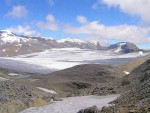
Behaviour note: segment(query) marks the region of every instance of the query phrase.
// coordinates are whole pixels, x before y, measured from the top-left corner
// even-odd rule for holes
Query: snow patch
[[[130,74],[130,72],[124,71],[123,71],[126,75]]]
[[[41,37],[44,38],[46,40],[56,40],[51,37]]]
[[[14,35],[10,30],[2,30],[0,31],[4,33],[2,34]]]
[[[18,76],[20,74],[14,73],[10,73],[7,75],[14,76]]]
[[[144,52],[143,51],[139,51],[139,54],[140,56],[144,54]]]
[[[22,74],[14,73],[10,73],[7,75],[17,78],[25,78],[30,76],[32,75],[26,74]]]
[[[30,43],[29,46],[33,47],[35,46],[32,46]]]
[[[19,48],[15,50],[15,52],[19,52],[17,51],[21,48]]]
[[[126,42],[122,42],[117,44],[118,46],[118,47],[114,52],[116,53],[120,53],[122,50],[122,46],[126,45]]]
[[[55,91],[44,88],[40,87],[36,87],[39,89],[47,93],[53,94],[57,94]]]
[[[119,46],[123,46],[127,44],[126,42],[122,42],[118,44]]]
[[[56,42],[62,43],[69,42],[82,44],[80,43],[87,43],[85,41],[78,39],[66,38],[65,39],[61,39]]]
[[[4,81],[8,80],[8,79],[1,77],[0,76],[0,81]]]
[[[122,51],[121,47],[117,47],[119,48],[114,51],[116,53],[120,53]]]
[[[4,52],[7,50],[5,49],[1,50]]]
[[[37,39],[26,38],[20,37],[12,33],[11,31],[7,30],[1,30],[2,33],[1,34],[0,38],[3,43],[12,43],[16,42],[19,43],[23,41],[23,42],[27,42],[32,40],[32,41]]]

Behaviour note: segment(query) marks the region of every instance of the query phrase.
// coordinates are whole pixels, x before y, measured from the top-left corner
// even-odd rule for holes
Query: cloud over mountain
[[[101,39],[110,40],[114,40],[127,41],[132,42],[138,44],[146,43],[149,42],[148,33],[150,32],[150,28],[146,28],[133,25],[124,25],[108,26],[104,25],[97,21],[92,21],[80,26],[74,26],[70,25],[65,27],[64,30],[66,33],[71,34],[85,34],[89,36],[87,37],[92,37],[96,39]]]

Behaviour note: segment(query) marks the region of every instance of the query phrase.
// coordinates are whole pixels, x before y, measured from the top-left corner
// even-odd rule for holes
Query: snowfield
[[[0,60],[0,67],[3,68],[8,68],[13,70],[22,71],[20,72],[36,73],[45,74],[71,67],[76,65],[83,64],[117,64],[122,63],[128,61],[133,58],[141,56],[138,54],[140,53],[133,53],[121,55],[115,54],[114,52],[110,51],[91,50],[86,49],[72,48],[61,48],[59,49],[54,49],[48,50],[41,52],[32,54],[22,55],[14,57],[1,57]],[[147,54],[143,54],[142,56],[146,55]]]
[[[92,106],[95,105],[100,109],[104,106],[109,106],[109,104],[108,103],[116,99],[119,95],[111,95],[107,96],[86,96],[74,97],[64,98],[63,101],[59,101],[42,107],[32,107],[25,110],[19,113],[77,113],[79,110],[87,108]]]

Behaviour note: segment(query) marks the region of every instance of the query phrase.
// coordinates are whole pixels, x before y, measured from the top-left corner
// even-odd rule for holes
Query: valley
[[[139,94],[133,90],[137,84],[141,87],[144,87],[140,84],[146,84],[145,88],[149,87],[149,82],[143,83],[139,82],[138,78],[132,75],[143,73],[141,68],[138,68],[141,65],[150,58],[148,50],[142,50],[136,47],[137,46],[127,42],[122,42],[106,47],[96,48],[92,48],[83,44],[90,44],[87,42],[75,39],[63,39],[65,40],[56,41],[55,39],[55,43],[63,45],[64,46],[55,46],[51,48],[44,48],[39,51],[28,52],[24,54],[16,52],[12,52],[10,56],[1,56],[0,59],[0,108],[0,113],[39,113],[43,112],[48,113],[75,113],[86,110],[91,109],[95,109],[94,113],[98,112],[103,113],[103,106],[105,106],[105,111],[112,110],[110,102],[113,101],[115,109],[121,110],[125,102],[124,98],[128,99],[129,97],[133,98],[131,94],[128,94],[129,91]],[[19,44],[28,43],[26,42],[20,42],[20,39],[23,40],[28,40],[27,37],[19,37],[11,32],[5,31],[6,35],[10,35],[11,39],[15,36],[16,39],[12,41],[4,40],[8,43],[13,45],[17,43]],[[147,101],[148,96],[143,96],[143,91],[140,96],[147,100],[146,101],[146,106],[150,105],[148,99]],[[39,41],[39,38],[33,39],[29,38],[29,42],[32,40],[35,44],[34,40]],[[135,98],[131,101],[138,102],[139,98]],[[128,100],[129,105],[136,105],[134,104]],[[91,47],[96,47],[97,43],[90,42],[95,45]],[[47,39],[40,38],[42,42]],[[149,79],[149,74],[144,76]],[[137,68],[139,73],[135,73]],[[30,47],[26,44],[26,48]],[[147,90],[148,95],[150,90]],[[130,81],[135,80],[134,83]],[[5,37],[2,34],[1,37]],[[75,45],[72,46],[73,42]],[[148,66],[150,64],[145,64]],[[127,109],[127,106],[124,107]],[[148,109],[147,107],[144,109]]]
[[[0,0],[0,113],[150,113],[150,13],[150,0]]]

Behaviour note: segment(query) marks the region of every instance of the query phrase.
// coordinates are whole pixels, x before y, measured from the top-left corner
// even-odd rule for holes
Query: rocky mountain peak
[[[110,47],[109,45],[109,49],[113,50],[115,53],[125,53],[136,52],[140,50],[135,44],[128,42],[119,42],[119,43],[111,45]]]

